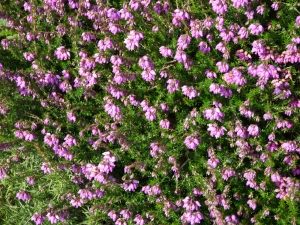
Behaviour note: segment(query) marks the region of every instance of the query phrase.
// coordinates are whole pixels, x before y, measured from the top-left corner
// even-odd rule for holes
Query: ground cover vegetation
[[[299,119],[300,97],[299,80],[300,8],[297,1],[219,0],[152,1],[148,0],[113,1],[97,0],[1,0],[0,5],[0,162],[0,224],[139,224],[295,224],[299,223],[300,128]]]

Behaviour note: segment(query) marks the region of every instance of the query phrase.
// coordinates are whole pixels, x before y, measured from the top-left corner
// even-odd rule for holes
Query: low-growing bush
[[[222,0],[153,1],[147,0],[114,1],[94,0],[40,0],[16,1],[2,0],[0,4],[0,78],[0,114],[0,224],[140,224],[296,224],[300,220],[299,209],[299,156],[300,152],[299,119],[300,98],[299,79],[300,9],[296,1]]]

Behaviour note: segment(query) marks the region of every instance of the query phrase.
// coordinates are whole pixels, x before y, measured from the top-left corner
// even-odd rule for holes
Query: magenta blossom
[[[21,190],[17,193],[16,197],[20,200],[25,201],[30,201],[32,197],[31,196],[31,195],[26,192],[22,190]]]
[[[255,24],[251,24],[248,28],[250,30],[251,34],[258,35],[263,32],[264,32],[264,28],[262,27],[263,26],[257,23],[253,23]]]
[[[249,135],[253,136],[257,136],[259,133],[259,127],[257,125],[251,124],[248,128],[247,130],[249,134]]]
[[[169,129],[170,125],[170,122],[166,119],[160,121],[160,125],[162,129]]]
[[[32,221],[36,223],[36,225],[39,225],[43,223],[46,218],[46,216],[44,214],[40,213],[35,213],[31,218]]]
[[[186,85],[182,87],[182,91],[184,95],[185,95],[190,99],[195,98],[198,94],[194,87],[190,86],[186,86]]]
[[[55,51],[54,54],[55,57],[56,55],[57,59],[62,60],[66,60],[70,59],[70,52],[63,46],[58,47]]]
[[[189,149],[195,150],[200,143],[201,142],[201,138],[197,136],[195,135],[197,134],[193,134],[191,135],[186,137],[184,143]]]
[[[172,50],[170,48],[163,46],[162,45],[159,49],[160,54],[164,57],[166,58],[172,56],[173,54]]]

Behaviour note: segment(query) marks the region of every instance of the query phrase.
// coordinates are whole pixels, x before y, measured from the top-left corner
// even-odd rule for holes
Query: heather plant
[[[300,105],[299,76],[300,12],[296,1],[222,0],[198,1],[159,1],[43,0],[15,1],[2,0],[0,4],[0,37],[1,41],[0,68],[1,85],[0,122],[0,220],[2,224],[155,224],[294,224],[300,220],[299,209],[300,142],[298,116]]]

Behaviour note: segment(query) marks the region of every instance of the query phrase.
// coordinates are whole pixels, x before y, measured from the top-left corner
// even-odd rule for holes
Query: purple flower
[[[192,37],[199,38],[204,36],[204,29],[203,25],[204,25],[202,21],[198,20],[191,20],[190,23],[190,28],[191,26],[190,30]]]
[[[198,201],[194,201],[191,197],[187,196],[184,200],[183,198],[183,208],[184,208],[189,211],[193,211],[196,210],[196,211],[199,209],[197,208],[201,206],[199,202]]]
[[[141,73],[143,79],[148,82],[155,80],[156,72],[153,70],[149,68],[146,68],[142,73],[142,75]]]
[[[32,176],[28,176],[30,177],[26,177],[26,180],[28,184],[33,185],[34,185],[34,180]]]
[[[297,148],[297,143],[294,141],[288,141],[290,142],[286,142],[281,145],[281,148],[285,150],[286,150],[287,153],[292,152],[294,152]]]
[[[228,42],[232,39],[233,39],[235,35],[234,34],[232,31],[224,29],[222,29],[219,35],[222,39],[223,41]]]
[[[172,20],[172,24],[174,24],[176,26],[180,27],[182,25],[181,21],[186,21],[190,19],[190,15],[185,11],[181,9],[176,9],[172,14],[173,18]]]
[[[278,11],[279,7],[279,2],[273,2],[273,5],[272,3],[271,8],[273,8],[274,11]]]
[[[24,58],[28,61],[32,61],[34,59],[34,55],[33,54],[29,52],[24,52],[26,53],[23,53]]]
[[[145,114],[147,120],[152,121],[156,120],[156,108],[155,108],[151,106],[151,107],[148,108]]]
[[[202,222],[200,221],[204,219],[204,217],[201,212],[195,212],[187,211],[180,217],[182,218],[180,218],[183,224],[189,223],[193,225],[195,224],[199,224]]]
[[[225,73],[228,72],[229,68],[229,64],[225,62],[219,62],[215,64],[217,65],[219,70],[221,73]]]
[[[178,61],[179,62],[180,62],[184,63],[188,61],[188,57],[187,55],[183,50],[177,49],[177,51],[176,51],[174,59]]]
[[[207,43],[202,41],[201,41],[198,46],[199,46],[200,51],[204,54],[207,53],[209,53],[211,50]]]
[[[264,28],[259,24],[257,23],[253,23],[255,24],[251,24],[248,28],[250,30],[251,34],[258,35],[263,32],[264,32]]]
[[[129,34],[127,38],[125,39],[124,43],[126,44],[126,48],[131,51],[135,49],[135,47],[139,48],[139,41],[144,38],[143,34],[139,32],[132,30]]]
[[[218,127],[217,124],[208,124],[208,129],[206,130],[210,131],[210,136],[217,138],[219,138],[224,135],[224,131],[226,131],[225,127],[221,126],[222,127]]]
[[[32,221],[36,223],[36,225],[39,225],[43,223],[46,218],[46,216],[44,214],[40,213],[35,213],[31,218]]]
[[[186,137],[184,143],[189,149],[195,150],[200,143],[201,142],[201,138],[197,136],[195,135],[197,134],[193,134],[191,135]]]
[[[169,109],[168,105],[166,104],[168,103],[161,103],[160,106],[162,111],[168,111]]]
[[[43,169],[44,174],[52,174],[53,169],[49,167],[49,163],[45,162],[43,162],[41,168],[42,171]]]
[[[30,201],[32,197],[26,192],[22,190],[20,190],[16,195],[16,196],[19,200],[26,201]]]
[[[165,119],[160,121],[160,125],[162,129],[169,129],[170,125],[170,124],[169,120]]]
[[[247,179],[249,181],[253,181],[256,175],[256,172],[253,170],[252,169],[248,170],[248,171],[244,173],[243,177]]]
[[[220,109],[216,107],[217,108],[210,108],[203,111],[204,117],[207,119],[213,120],[217,120],[221,122],[223,121],[224,114],[220,111]]]
[[[257,125],[251,124],[248,128],[247,130],[249,134],[249,135],[253,136],[257,136],[259,133],[259,127]]]
[[[247,28],[243,27],[242,26],[238,32],[239,38],[241,39],[245,39],[243,38],[247,39],[248,37],[248,32]]]
[[[80,197],[73,197],[70,201],[71,205],[77,208],[82,206],[83,202],[83,198],[82,200]]]
[[[263,5],[261,5],[256,8],[256,12],[261,15],[263,14],[265,9]]]
[[[169,79],[167,82],[168,86],[167,84],[167,89],[169,93],[175,92],[177,90],[179,86],[180,81],[176,79]]]
[[[213,157],[214,158],[210,158],[207,163],[207,164],[213,168],[216,168],[217,166],[220,162],[221,161],[217,158]]]
[[[226,169],[222,169],[222,178],[226,181],[231,177],[235,175],[237,173],[231,168],[224,168]]]
[[[210,86],[210,90],[209,91],[214,93],[215,94],[219,94],[220,92],[220,85],[215,83],[212,83]]]
[[[123,183],[123,187],[125,191],[135,191],[137,189],[139,181],[137,180],[133,180],[131,181],[126,181]]]
[[[210,0],[209,3],[212,4],[212,8],[215,13],[216,11],[216,13],[221,15],[226,13],[227,12],[227,8],[228,8],[226,3],[225,0]]]
[[[162,45],[159,49],[160,54],[164,57],[166,58],[173,55],[173,53],[171,49],[167,47],[163,46]]]
[[[185,50],[188,46],[191,41],[191,37],[185,34],[184,34],[180,36],[177,42],[178,48],[178,49]]]
[[[137,214],[135,217],[135,219],[133,221],[138,225],[143,225],[147,222],[145,220],[141,215]]]
[[[57,59],[62,60],[66,60],[70,59],[70,52],[63,46],[58,47],[55,51],[54,54],[55,57],[56,55]]]
[[[255,210],[257,205],[256,204],[256,200],[255,199],[253,200],[248,200],[247,203],[250,207],[251,208],[254,210]]]
[[[206,77],[212,79],[213,78],[217,78],[217,76],[215,72],[208,70],[206,70],[205,75],[206,73]]]
[[[118,214],[113,210],[111,210],[108,214],[109,217],[114,221],[116,221],[118,217]]]
[[[234,7],[237,8],[244,7],[248,4],[248,0],[231,0],[231,2],[232,2]]]
[[[182,87],[182,91],[184,95],[185,95],[190,99],[194,98],[196,97],[198,93],[197,92],[194,88],[195,87],[190,86],[186,86],[186,85]]]
[[[149,59],[147,55],[145,55],[139,59],[138,65],[144,69],[144,70],[147,69],[154,69],[154,67],[153,63],[151,59]]]
[[[300,25],[300,16],[297,16],[296,20],[295,21],[296,23]]]
[[[132,216],[132,214],[129,210],[125,209],[123,211],[122,209],[120,213],[126,221],[127,220]]]

